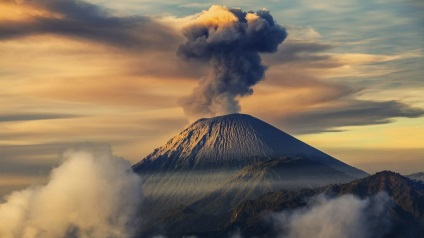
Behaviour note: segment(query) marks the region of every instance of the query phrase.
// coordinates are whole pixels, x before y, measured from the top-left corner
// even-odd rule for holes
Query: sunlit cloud
[[[303,35],[298,33],[280,47],[280,51],[274,56],[270,56],[266,58],[273,66],[267,73],[266,83],[270,86],[261,85],[256,88],[256,92],[260,97],[252,99],[246,98],[242,99],[242,105],[248,113],[260,115],[276,125],[292,133],[300,134],[322,132],[336,132],[345,131],[341,127],[354,126],[360,126],[391,123],[398,117],[416,118],[424,115],[424,109],[409,105],[393,95],[385,97],[366,97],[369,88],[362,80],[384,75],[400,70],[384,64],[388,62],[397,62],[408,59],[415,59],[422,56],[419,52],[410,52],[400,55],[389,55],[338,53],[330,52],[338,49],[339,45],[320,41],[319,38],[310,38],[307,42],[295,38]],[[311,30],[303,27],[304,32]],[[303,29],[298,27],[297,32]],[[270,105],[265,108],[261,105]],[[386,99],[394,97],[391,101]]]

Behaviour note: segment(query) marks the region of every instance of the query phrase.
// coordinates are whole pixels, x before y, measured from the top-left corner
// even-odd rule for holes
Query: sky
[[[262,62],[268,67],[263,80],[252,86],[253,94],[236,97],[241,113],[249,114],[267,122],[340,160],[370,173],[387,170],[408,174],[424,170],[424,2],[417,0],[348,0],[340,2],[303,0],[227,1],[208,1],[114,0],[0,0],[0,194],[45,181],[49,171],[58,164],[62,153],[69,148],[85,143],[110,145],[116,155],[135,163],[174,136],[196,119],[186,114],[180,101],[192,92],[211,69],[207,63],[194,60],[184,60],[176,52],[186,40],[184,33],[192,21],[213,5],[223,5],[248,11],[268,10],[276,22],[285,29],[288,35],[276,52],[261,52]]]

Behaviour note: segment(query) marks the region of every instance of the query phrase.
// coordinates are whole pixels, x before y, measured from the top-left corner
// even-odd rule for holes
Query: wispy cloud
[[[66,118],[71,118],[79,116],[77,115],[58,114],[50,113],[34,113],[32,114],[8,114],[4,115],[0,114],[0,122],[7,122],[22,121],[41,120],[57,119]]]
[[[387,76],[402,70],[399,66],[401,62],[418,60],[423,56],[418,52],[406,52],[402,54],[378,54],[341,52],[338,50],[344,46],[338,43],[323,41],[321,34],[310,28],[290,26],[288,41],[281,45],[279,51],[274,55],[265,56],[265,61],[272,66],[267,73],[267,78],[264,83],[255,88],[256,93],[261,96],[252,100],[248,98],[242,98],[242,105],[246,112],[256,115],[261,115],[270,122],[292,133],[299,134],[323,132],[340,132],[342,127],[374,125],[392,123],[401,117],[416,118],[424,115],[424,109],[417,105],[403,101],[405,94],[392,94],[386,97],[373,97],[371,93],[382,89],[380,84],[388,83]],[[294,34],[290,34],[290,29],[294,30]],[[383,90],[391,90],[389,86]],[[397,83],[408,84],[403,81]],[[269,107],[260,106],[265,104]],[[414,79],[404,79],[410,81]]]
[[[385,101],[381,102],[377,101],[372,101],[350,100],[352,101],[347,101],[345,105],[322,107],[308,109],[295,115],[282,116],[284,117],[275,123],[285,128],[298,128],[295,132],[299,134],[308,133],[325,132],[329,131],[332,132],[341,131],[336,128],[351,126],[371,125],[391,123],[395,121],[395,118],[400,117],[416,118],[424,115],[424,110],[422,109],[410,107],[406,104],[396,101]]]
[[[0,24],[0,39],[4,40],[40,34],[52,34],[78,38],[84,40],[93,41],[138,51],[163,50],[175,46],[178,35],[172,28],[162,24],[152,18],[143,16],[114,16],[106,9],[90,3],[78,0],[48,1],[35,0],[31,1],[16,1],[8,0],[8,4],[15,4],[15,9],[30,8],[33,10],[27,12],[23,12],[24,20],[3,20]]]

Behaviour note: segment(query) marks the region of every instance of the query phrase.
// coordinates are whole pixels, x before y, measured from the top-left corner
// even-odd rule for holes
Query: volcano
[[[149,155],[138,163],[133,166],[135,171],[141,173],[161,172],[170,171],[182,171],[219,170],[226,169],[230,170],[243,168],[244,166],[253,165],[257,163],[275,159],[288,157],[293,158],[303,158],[329,166],[349,176],[356,178],[367,176],[365,172],[350,166],[318,150],[280,130],[254,117],[244,114],[232,114],[206,119],[200,119],[188,127],[170,140],[163,146],[156,149]]]
[[[365,172],[348,165],[324,153],[280,130],[252,116],[243,114],[232,114],[223,116],[198,120],[133,166],[133,170],[143,178],[143,207],[140,213],[151,219],[140,227],[149,227],[144,232],[142,237],[153,237],[157,231],[169,226],[169,231],[179,232],[172,228],[175,221],[176,227],[186,227],[179,222],[180,217],[188,227],[182,230],[191,230],[190,220],[206,221],[203,226],[196,227],[196,231],[205,231],[220,225],[221,216],[227,214],[239,204],[244,201],[255,199],[265,194],[283,189],[314,188],[331,184],[346,183],[367,176]],[[214,226],[208,227],[212,222]],[[220,218],[217,222],[214,218]]]

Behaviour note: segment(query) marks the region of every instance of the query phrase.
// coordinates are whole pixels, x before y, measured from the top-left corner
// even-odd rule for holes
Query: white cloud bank
[[[62,237],[85,238],[94,237],[123,238],[130,237],[134,231],[134,220],[137,208],[141,200],[142,191],[141,180],[130,168],[131,164],[127,161],[113,156],[110,150],[97,148],[93,149],[81,149],[68,151],[64,154],[62,165],[52,170],[49,181],[45,186],[33,187],[20,191],[14,192],[5,197],[4,203],[0,204],[0,238],[51,238]]]
[[[276,222],[276,229],[280,231],[281,237],[288,238],[308,238],[312,237],[319,238],[355,238],[359,237],[364,238],[379,237],[385,234],[390,229],[389,211],[392,203],[390,197],[385,193],[380,193],[376,195],[362,200],[352,195],[345,195],[341,197],[333,199],[329,199],[323,196],[317,197],[311,204],[311,206],[291,212],[285,212],[273,215]]]

